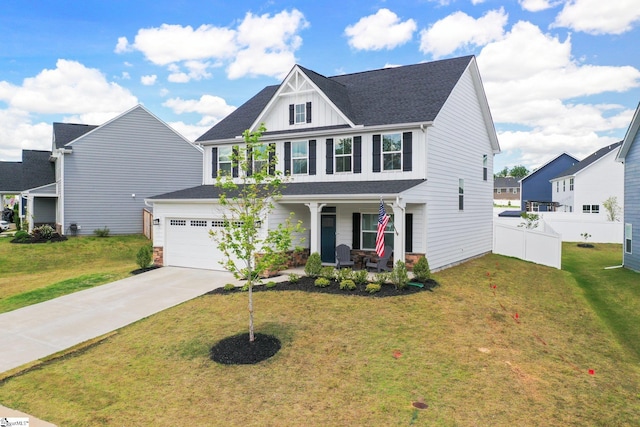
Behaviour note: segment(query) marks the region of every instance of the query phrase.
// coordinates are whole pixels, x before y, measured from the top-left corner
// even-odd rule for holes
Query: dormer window
[[[296,104],[289,104],[289,125],[311,123],[311,111],[312,103],[307,101],[306,103]]]

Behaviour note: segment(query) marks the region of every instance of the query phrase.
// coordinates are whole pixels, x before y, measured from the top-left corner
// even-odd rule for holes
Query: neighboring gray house
[[[55,180],[51,185],[23,192],[23,196],[28,200],[30,215],[39,218],[43,209],[37,201],[47,198],[53,204],[54,220],[57,230],[63,234],[91,234],[97,229],[108,228],[112,234],[133,234],[142,232],[144,199],[157,194],[202,183],[202,151],[142,106],[139,105],[100,126],[58,123],[53,123],[53,145],[51,159],[55,167]],[[48,213],[52,206],[47,206]]]
[[[220,226],[223,210],[219,203],[220,191],[214,184],[218,171],[237,177],[239,172],[232,162],[232,153],[243,149],[242,132],[247,129],[255,131],[262,122],[268,128],[262,139],[263,144],[273,144],[278,161],[276,169],[291,177],[269,217],[260,225],[266,229],[277,227],[292,212],[307,230],[300,245],[311,252],[319,252],[324,263],[334,263],[336,245],[347,244],[359,259],[374,252],[379,205],[382,199],[391,218],[385,233],[385,244],[393,248],[393,259],[405,261],[409,265],[426,254],[432,269],[440,269],[491,251],[493,240],[492,206],[493,184],[493,159],[500,149],[475,57],[467,56],[433,62],[326,77],[299,65],[294,66],[281,84],[265,88],[195,141],[204,147],[204,185],[154,197],[148,201],[154,206],[154,249],[156,262],[165,265],[212,269],[220,269],[223,256],[207,232]]]
[[[640,126],[640,104],[639,104],[624,138],[616,159],[618,161],[624,163],[624,222],[623,265],[628,268],[640,272],[640,134],[639,130]]]

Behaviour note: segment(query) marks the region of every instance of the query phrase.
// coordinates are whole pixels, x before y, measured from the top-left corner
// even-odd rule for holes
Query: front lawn
[[[174,424],[235,426],[458,425],[594,426],[635,425],[640,417],[640,369],[638,361],[597,313],[572,273],[491,254],[434,275],[440,286],[429,292],[385,298],[299,292],[259,292],[255,294],[256,332],[276,335],[283,344],[276,356],[256,365],[221,365],[209,360],[209,349],[222,338],[247,331],[247,296],[244,292],[205,295],[126,327],[99,343],[0,383],[0,403],[63,426],[141,426]]]
[[[9,238],[0,238],[0,313],[61,295],[123,278],[129,276],[131,271],[137,269],[136,254],[140,247],[150,242],[142,234],[133,236],[113,236],[105,238],[89,237],[74,237],[62,242],[31,244],[11,244]]]

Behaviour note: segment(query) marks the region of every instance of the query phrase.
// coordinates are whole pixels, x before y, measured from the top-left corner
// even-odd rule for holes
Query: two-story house
[[[611,197],[615,197],[621,204],[624,196],[624,169],[622,165],[614,161],[622,142],[617,143],[608,145],[596,151],[550,180],[551,184],[553,206],[556,211],[581,213],[593,215],[606,215],[606,211],[601,204]]]
[[[566,153],[562,153],[541,166],[535,169],[526,176],[520,180],[521,190],[521,207],[523,211],[534,212],[542,212],[555,211],[552,188],[550,180],[579,162],[576,158]]]
[[[143,232],[143,211],[146,207],[144,199],[163,191],[174,190],[202,183],[202,151],[142,106],[138,105],[99,126],[82,124],[53,123],[52,152],[47,154],[49,169],[52,173],[50,184],[21,193],[27,202],[29,217],[55,224],[58,232],[63,234],[80,235],[93,234],[96,229],[108,228],[112,234],[134,234]]]
[[[500,149],[475,58],[468,56],[427,63],[326,77],[296,64],[281,84],[265,88],[198,139],[205,156],[204,185],[153,197],[146,201],[154,207],[154,249],[156,264],[212,269],[221,269],[222,256],[207,232],[220,224],[219,190],[214,184],[218,172],[239,173],[231,163],[233,149],[242,149],[242,133],[247,129],[256,130],[262,122],[268,128],[262,139],[265,144],[275,144],[277,168],[289,177],[274,211],[261,227],[274,227],[292,212],[306,229],[304,244],[309,251],[320,253],[324,262],[334,262],[336,244],[345,244],[360,252],[374,252],[379,204],[382,199],[391,218],[386,231],[386,245],[393,247],[393,259],[410,262],[425,254],[434,270],[492,251],[492,221],[493,157]]]
[[[493,198],[494,204],[501,205],[518,206],[520,202],[520,183],[516,178],[509,176],[505,177],[494,177],[494,190]]]
[[[636,110],[616,158],[617,161],[624,163],[624,230],[623,253],[623,265],[627,268],[640,272],[640,131],[640,103]]]

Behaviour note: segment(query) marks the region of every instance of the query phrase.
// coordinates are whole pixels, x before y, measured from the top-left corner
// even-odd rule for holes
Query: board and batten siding
[[[625,182],[624,201],[624,224],[632,224],[632,254],[625,253],[623,246],[624,265],[628,268],[640,272],[640,132],[637,132],[625,158],[624,169]]]
[[[427,255],[431,268],[436,269],[445,267],[488,252],[492,251],[493,163],[493,152],[488,133],[470,71],[466,70],[438,115],[432,127],[427,128],[427,187],[426,191],[427,205]],[[459,179],[464,179],[464,210],[458,210],[458,191]],[[483,154],[488,156],[488,180],[483,180]]]
[[[200,185],[202,181],[202,152],[179,135],[143,108],[138,106],[80,138],[69,145],[73,153],[64,155],[64,218],[63,231],[68,234],[71,223],[79,225],[78,234],[92,234],[94,230],[107,227],[111,234],[134,234],[142,232],[142,211],[145,207],[144,199],[156,195]]]

